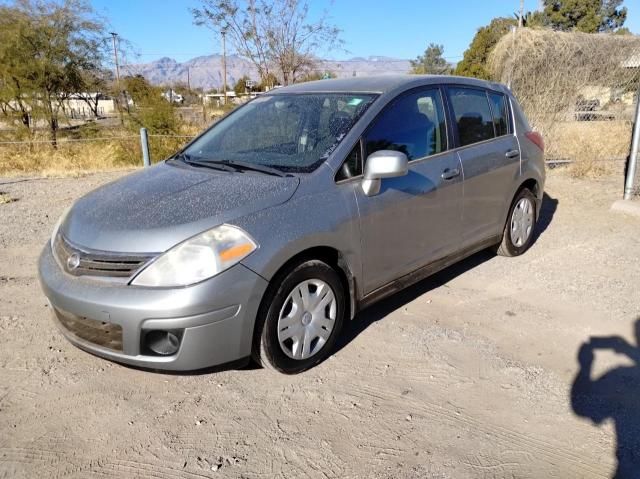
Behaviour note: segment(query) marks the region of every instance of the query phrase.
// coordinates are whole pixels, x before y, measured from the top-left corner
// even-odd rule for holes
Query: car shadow
[[[434,289],[444,286],[449,282],[460,275],[494,258],[495,254],[489,250],[483,250],[419,282],[376,303],[357,313],[354,319],[346,323],[336,345],[336,352],[345,347],[372,324],[384,318],[419,297]]]
[[[551,197],[545,192],[544,194],[539,216],[534,233],[534,242],[547,230],[550,225],[557,210],[559,202],[557,199]]]
[[[495,254],[490,250],[483,250],[389,297],[359,312],[353,320],[348,322],[344,327],[340,338],[337,343],[336,352],[345,347],[372,324],[382,319],[410,302],[432,290],[445,285],[458,276],[494,258]],[[548,228],[552,222],[559,203],[559,201],[544,193],[540,214],[534,233],[534,243]]]
[[[640,478],[640,316],[634,323],[636,344],[630,344],[620,336],[604,337],[592,337],[579,348],[577,357],[580,368],[574,380],[571,391],[571,402],[574,413],[579,416],[590,419],[595,425],[600,425],[607,419],[613,420],[616,433],[616,455],[618,463],[613,479]],[[591,379],[596,350],[609,350],[625,356],[633,362],[632,366],[620,366],[608,371],[597,379]]]

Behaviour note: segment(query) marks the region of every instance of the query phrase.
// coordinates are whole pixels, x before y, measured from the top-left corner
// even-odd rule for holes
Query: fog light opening
[[[163,356],[168,356],[174,354],[178,351],[180,343],[180,338],[175,332],[169,331],[153,330],[146,333],[145,340],[146,347],[155,354]]]

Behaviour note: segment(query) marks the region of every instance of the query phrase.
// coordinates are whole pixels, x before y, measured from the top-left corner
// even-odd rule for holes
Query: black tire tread
[[[321,271],[325,274],[334,275],[336,284],[341,284],[340,278],[335,269],[321,260],[311,259],[294,264],[282,271],[272,280],[259,309],[254,330],[252,353],[253,360],[267,370],[287,374],[296,374],[312,367],[323,360],[329,353],[334,340],[327,346],[327,350],[319,352],[313,359],[308,366],[298,369],[288,370],[284,369],[277,364],[269,350],[267,332],[265,328],[273,302],[280,295],[284,294],[283,289],[284,284],[291,276],[299,274],[306,270],[313,269]],[[345,299],[344,292],[340,297],[340,291],[334,291],[337,299],[343,301],[338,313],[342,318],[336,318],[336,325],[333,332],[334,337],[338,335],[342,324],[345,310],[344,305]]]

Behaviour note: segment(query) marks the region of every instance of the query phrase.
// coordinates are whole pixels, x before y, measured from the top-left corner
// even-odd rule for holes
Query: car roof
[[[364,77],[355,77],[335,79],[329,79],[300,83],[272,90],[267,94],[287,94],[340,92],[359,93],[378,93],[382,94],[394,91],[409,89],[425,85],[442,84],[456,84],[486,88],[502,91],[508,91],[505,86],[501,84],[473,78],[455,76],[435,75],[384,75]]]

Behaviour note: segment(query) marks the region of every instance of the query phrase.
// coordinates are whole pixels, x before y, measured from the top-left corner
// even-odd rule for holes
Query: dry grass
[[[5,204],[11,203],[17,201],[15,198],[11,197],[8,193],[0,192],[0,205]]]
[[[119,143],[102,141],[93,143],[61,143],[56,150],[46,144],[36,144],[31,147],[24,145],[12,145],[0,147],[0,176],[12,176],[28,174],[37,174],[45,176],[73,176],[82,172],[115,169],[131,166],[127,161],[123,161],[122,152],[131,149],[135,148],[133,144],[123,145]]]
[[[547,133],[545,137],[546,149],[545,154],[547,158],[572,160],[571,173],[578,177],[592,177],[621,171],[624,166],[624,160],[629,152],[632,124],[626,121],[574,121],[572,122],[558,122]]]
[[[547,146],[546,157],[550,159],[567,159],[572,161],[571,174],[582,177],[595,176],[621,171],[630,146],[632,106],[630,99],[640,83],[640,73],[637,68],[625,68],[626,63],[640,52],[640,38],[634,36],[600,35],[558,32],[525,28],[503,37],[490,55],[490,65],[495,78],[505,83],[509,83],[534,127],[543,134]],[[597,95],[599,104],[595,109],[619,119],[615,121],[572,121],[582,100],[593,100]]]
[[[77,176],[91,172],[110,170],[128,169],[142,165],[142,153],[139,139],[135,137],[108,141],[102,140],[79,142],[66,142],[61,139],[56,150],[46,143],[11,145],[0,145],[0,176],[15,176],[35,174],[45,176]],[[159,161],[164,159],[180,148],[188,140],[180,138],[150,138],[151,157],[153,162]]]
[[[547,137],[554,129],[556,124],[573,117],[577,103],[581,97],[587,101],[592,89],[622,93],[636,92],[640,81],[640,73],[637,68],[625,68],[626,63],[640,53],[640,38],[635,36],[559,32],[526,28],[503,37],[495,47],[490,57],[490,65],[494,78],[511,86],[532,124]],[[608,110],[610,106],[601,104],[600,108]]]

